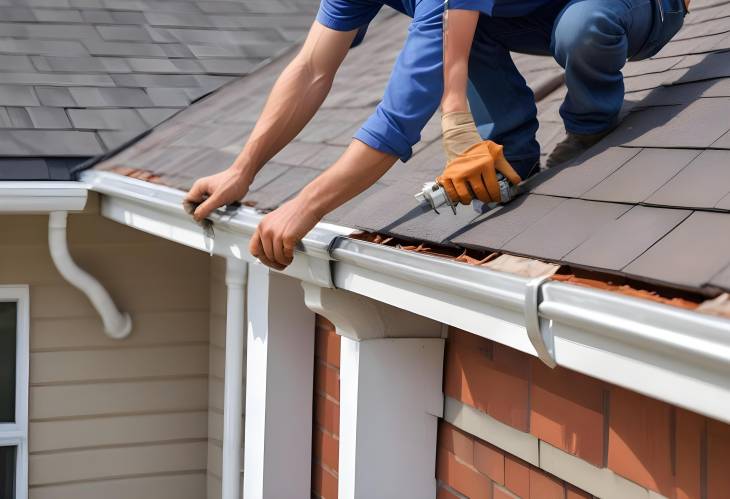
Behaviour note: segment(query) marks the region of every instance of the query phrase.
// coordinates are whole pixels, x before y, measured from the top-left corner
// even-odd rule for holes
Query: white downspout
[[[132,330],[132,321],[129,314],[120,312],[107,290],[92,276],[78,266],[70,255],[67,242],[67,211],[54,211],[49,214],[49,225],[48,234],[50,254],[55,265],[59,272],[67,281],[86,295],[101,317],[104,325],[105,333],[110,337],[116,339],[126,338]]]
[[[222,463],[222,499],[239,499],[241,495],[241,462],[243,395],[243,378],[245,325],[244,320],[245,297],[244,292],[248,275],[248,268],[246,262],[232,258],[228,258],[226,268],[227,303],[226,320],[225,369],[224,392],[224,417]]]

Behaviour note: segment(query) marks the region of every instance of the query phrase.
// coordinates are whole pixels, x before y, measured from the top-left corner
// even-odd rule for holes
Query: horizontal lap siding
[[[225,259],[215,257],[211,261],[209,285],[210,289],[210,307],[209,328],[210,332],[209,349],[209,369],[207,409],[208,413],[207,460],[206,466],[207,474],[206,486],[208,499],[219,499],[221,494],[222,449],[223,431],[223,417],[225,365],[226,304],[225,265]]]
[[[26,284],[30,286],[31,333],[30,444],[30,498],[35,499],[168,499],[199,499],[205,496],[209,421],[209,256],[121,226],[95,214],[91,212],[69,216],[69,241],[73,258],[107,287],[120,308],[131,313],[135,330],[127,340],[117,341],[104,336],[101,321],[85,296],[62,279],[51,261],[47,245],[47,216],[0,216],[0,233],[13,235],[0,239],[0,284]]]

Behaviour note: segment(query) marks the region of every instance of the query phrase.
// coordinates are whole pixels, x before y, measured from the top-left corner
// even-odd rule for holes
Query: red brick
[[[455,427],[445,422],[441,421],[439,425],[438,440],[438,446],[448,451],[458,457],[460,461],[470,465],[474,465],[474,438],[461,431]]]
[[[319,466],[313,467],[312,486],[314,495],[315,495],[324,499],[338,499],[338,479],[332,474]]]
[[[524,499],[530,498],[530,468],[529,464],[510,455],[505,455],[505,485],[510,491]]]
[[[529,357],[517,351],[467,333],[452,330],[446,355],[445,386],[446,395],[459,400],[476,408],[507,424],[523,431],[528,431],[528,391]]]
[[[730,458],[730,426],[713,420],[707,420],[707,499],[726,499],[730,493],[730,472],[729,468]]]
[[[316,394],[314,403],[315,421],[320,427],[334,435],[339,435],[339,404],[336,402],[320,394]]]
[[[318,458],[321,462],[323,464],[334,471],[338,471],[339,449],[339,442],[331,435],[318,428],[316,428],[314,432],[313,455]]]
[[[670,495],[673,488],[671,449],[671,415],[672,409],[669,405],[617,387],[612,387],[610,397],[608,459],[608,467],[619,474],[645,487],[659,492],[666,496]]]
[[[604,465],[604,385],[599,381],[563,368],[550,369],[537,359],[532,359],[532,382],[530,388],[530,432],[537,437],[600,468]]]
[[[592,499],[593,497],[592,495],[577,488],[569,484],[566,484],[566,499]]]
[[[488,444],[476,441],[474,443],[474,464],[477,470],[488,477],[495,482],[500,484],[504,484],[505,459],[502,452]]]
[[[705,425],[705,418],[697,414],[676,407],[675,412],[675,460],[674,464],[675,472],[675,491],[676,499],[701,499],[701,476],[702,442]]]
[[[443,487],[439,487],[439,488],[437,492],[437,499],[461,499],[447,489]]]
[[[315,347],[317,356],[325,362],[335,367],[339,368],[340,362],[340,336],[336,334],[334,325],[326,319],[317,315],[316,326]]]
[[[493,490],[493,499],[523,499],[515,495],[509,491],[497,485],[494,485]]]
[[[339,401],[340,386],[339,375],[339,371],[336,369],[321,362],[315,363],[315,388],[318,393],[327,395],[338,401]]]
[[[529,489],[530,493],[530,499],[565,499],[565,491],[562,482],[554,477],[536,468],[532,467],[530,470]]]
[[[437,478],[458,492],[472,499],[491,499],[491,483],[485,476],[480,474],[477,470],[466,464],[459,461],[456,456],[443,449],[438,450],[437,465]]]

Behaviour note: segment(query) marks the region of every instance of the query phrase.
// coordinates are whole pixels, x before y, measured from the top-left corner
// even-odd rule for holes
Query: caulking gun
[[[428,203],[433,210],[438,214],[438,209],[444,205],[448,205],[455,215],[457,202],[452,201],[448,196],[444,188],[436,182],[432,181],[424,184],[423,189],[414,196],[420,203]],[[503,204],[508,202],[519,194],[518,186],[512,185],[501,173],[497,173],[497,179],[500,191],[501,200],[500,203],[489,203],[487,206],[491,208],[499,204]]]

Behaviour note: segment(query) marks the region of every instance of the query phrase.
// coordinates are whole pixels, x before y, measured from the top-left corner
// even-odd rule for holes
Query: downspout
[[[224,415],[222,465],[222,499],[239,499],[241,492],[241,472],[243,396],[244,334],[244,311],[245,297],[244,292],[248,276],[248,267],[246,262],[233,258],[227,258],[226,270],[227,301],[226,320],[225,370],[224,391]]]
[[[49,221],[48,236],[50,253],[53,261],[60,274],[72,285],[84,293],[102,318],[105,332],[108,336],[114,339],[124,339],[130,334],[132,327],[132,321],[129,314],[120,312],[107,290],[103,287],[99,281],[78,266],[70,255],[67,242],[67,211],[54,211],[49,214]]]

